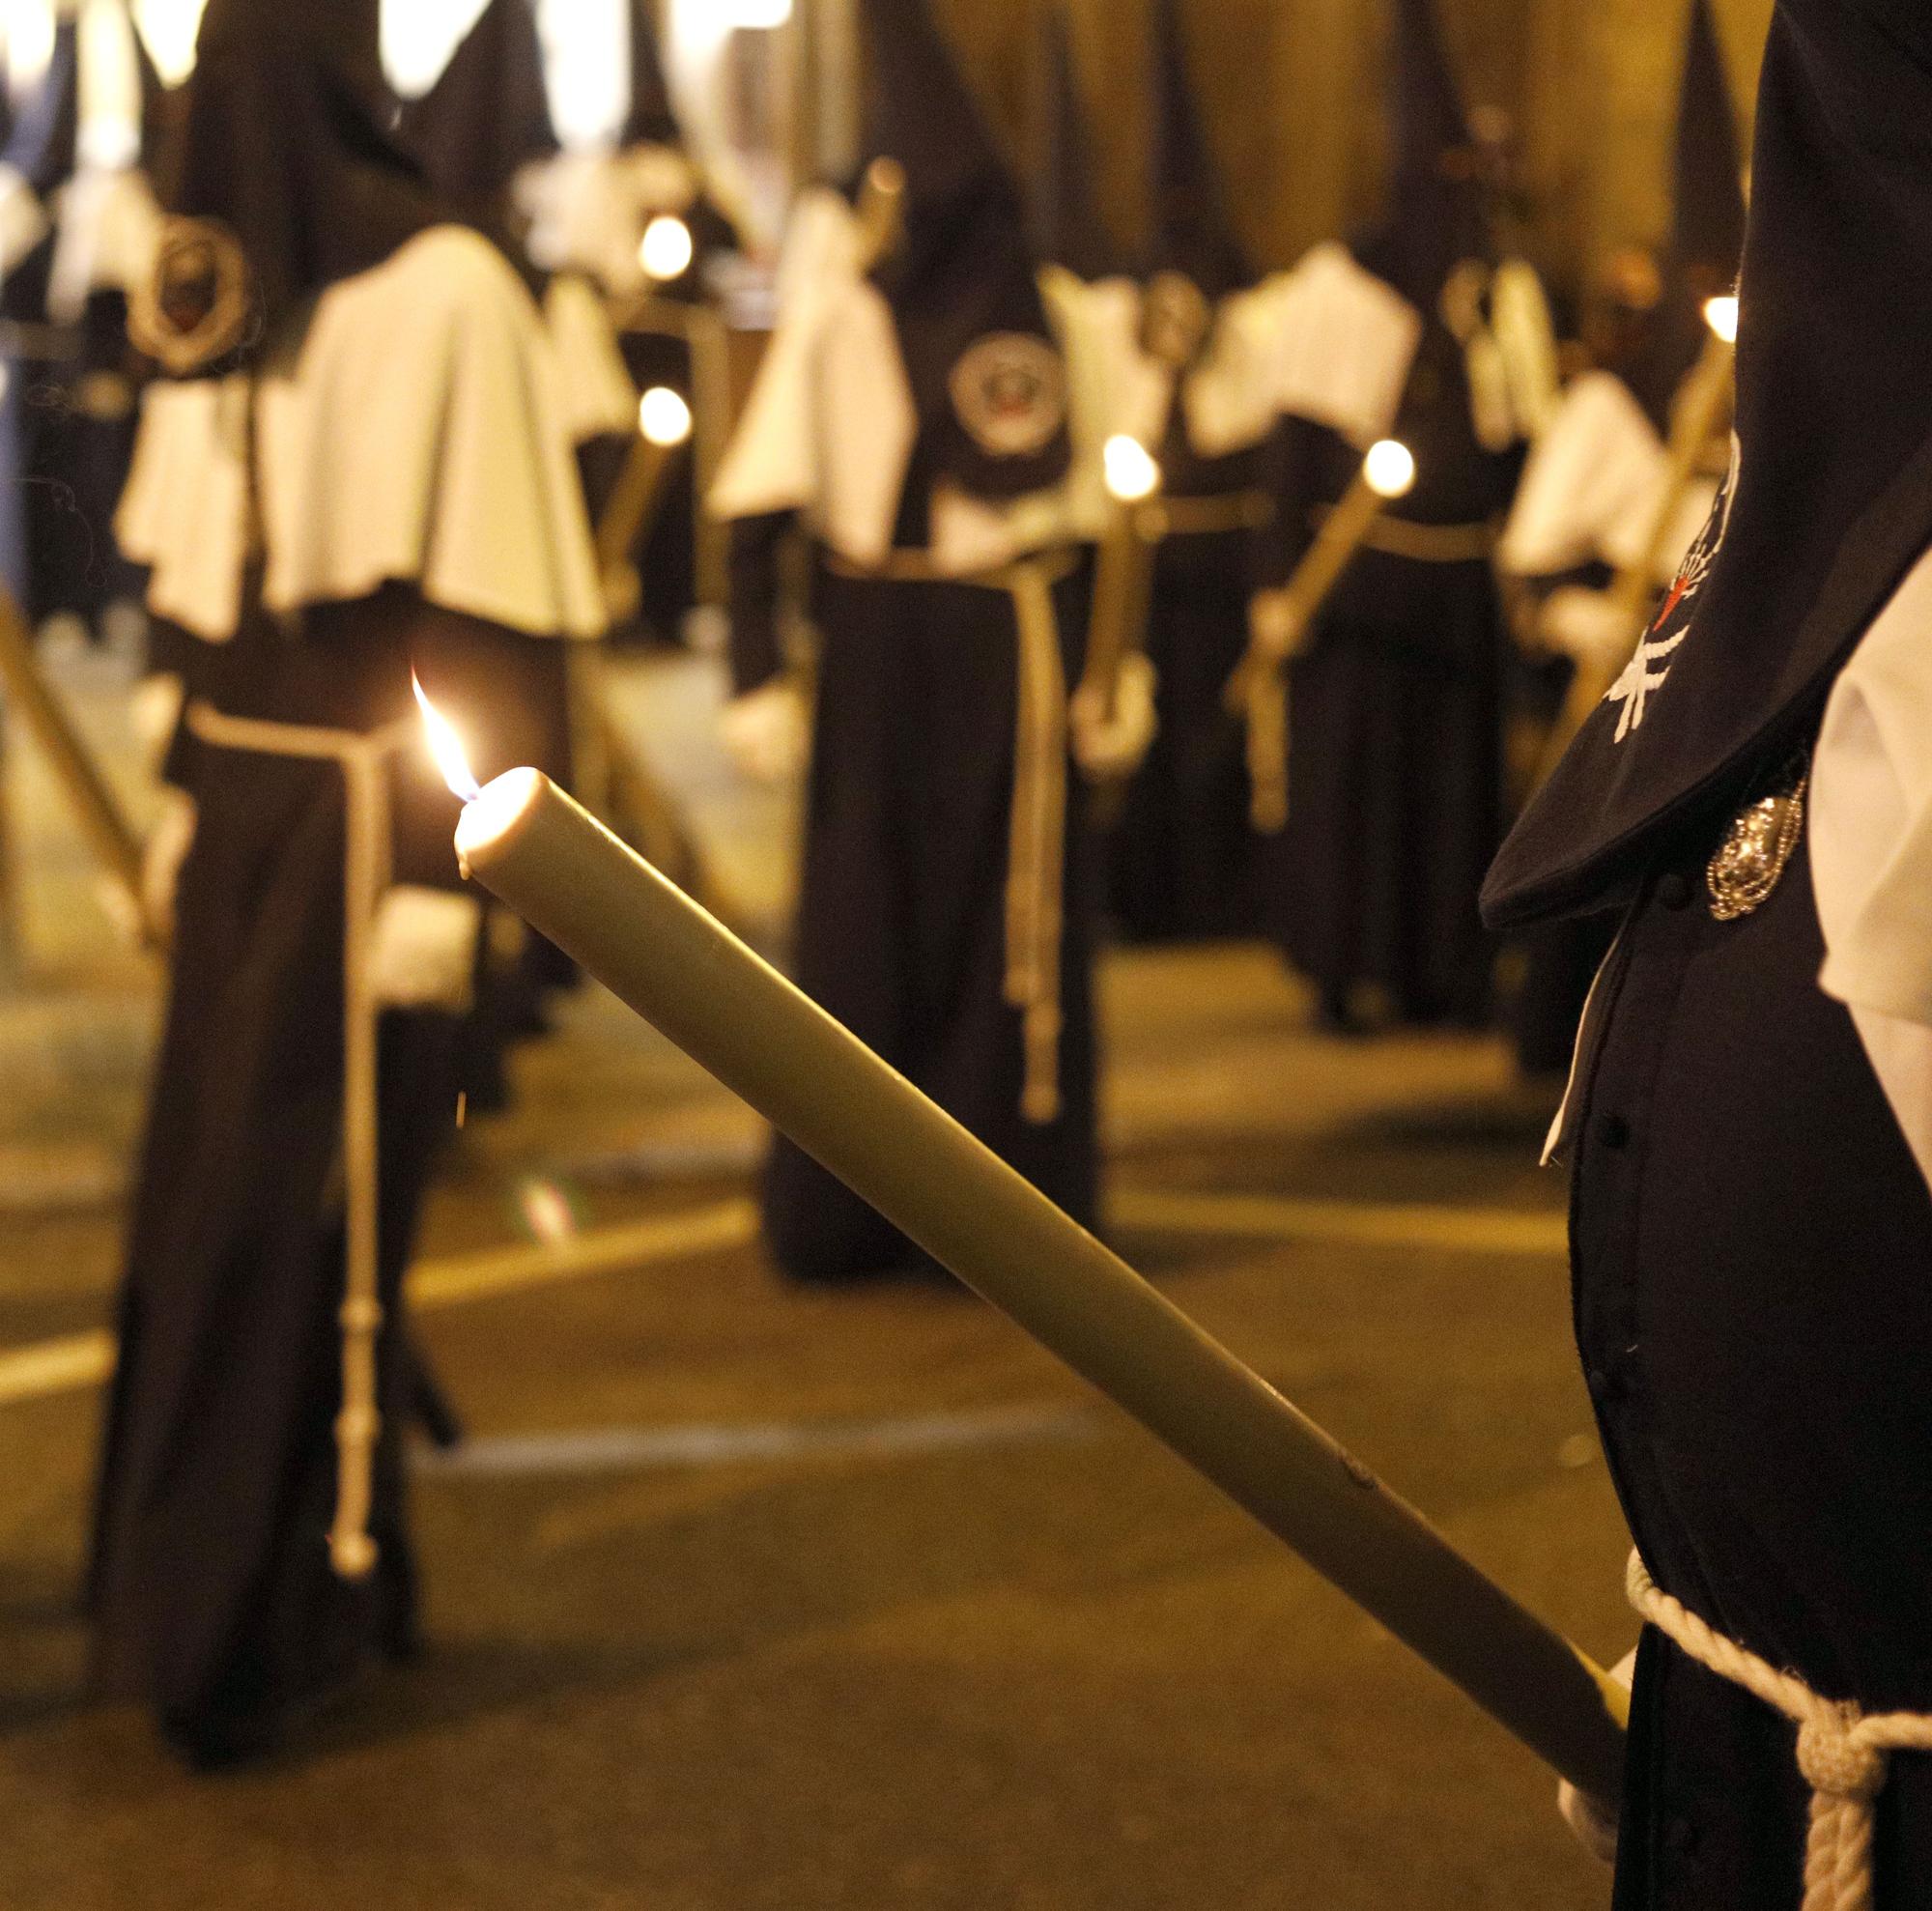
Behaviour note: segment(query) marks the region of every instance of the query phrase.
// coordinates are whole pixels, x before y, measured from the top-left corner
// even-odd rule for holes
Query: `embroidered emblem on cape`
[[[978,338],[957,359],[949,377],[949,391],[958,418],[980,450],[995,457],[1030,456],[1051,442],[1066,417],[1065,373],[1059,356],[1044,339],[1022,332],[996,332]]]
[[[190,376],[230,354],[244,343],[255,321],[253,277],[246,256],[231,229],[218,220],[170,216],[163,222],[153,271],[135,285],[130,296],[128,328],[134,345],[176,376]]]
[[[1807,759],[1802,755],[1787,764],[1771,792],[1751,803],[1736,817],[1706,870],[1714,919],[1725,923],[1752,913],[1774,893],[1798,845],[1802,834],[1808,771]]]
[[[1726,531],[1736,489],[1740,449],[1735,434],[1732,439],[1730,468],[1702,529],[1689,550],[1665,597],[1627,666],[1606,693],[1606,701],[1621,705],[1613,741],[1621,743],[1644,723],[1650,698],[1664,686],[1674,655],[1690,633],[1691,609],[1712,569]]]

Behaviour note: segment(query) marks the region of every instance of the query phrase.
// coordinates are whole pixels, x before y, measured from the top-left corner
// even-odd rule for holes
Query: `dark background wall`
[[[1524,173],[1536,206],[1531,249],[1558,282],[1574,282],[1588,259],[1608,243],[1657,239],[1667,218],[1665,177],[1687,9],[1686,0],[1435,0],[1443,32],[1471,100],[1506,107],[1518,126]],[[1385,160],[1384,88],[1387,0],[1180,0],[1198,86],[1209,109],[1232,206],[1258,259],[1287,265],[1312,241],[1344,232],[1378,206]],[[1108,212],[1122,239],[1136,239],[1142,223],[1141,161],[1145,0],[1052,0],[1068,7],[1102,170]],[[1029,104],[1037,0],[933,0],[993,115],[1019,151]],[[1740,102],[1747,112],[1773,0],[1716,0]]]

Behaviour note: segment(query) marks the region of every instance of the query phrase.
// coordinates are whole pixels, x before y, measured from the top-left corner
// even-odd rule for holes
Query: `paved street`
[[[417,1493],[430,1649],[340,1712],[301,1755],[216,1781],[188,1779],[157,1753],[140,1717],[87,1702],[73,1607],[124,1181],[153,1022],[153,977],[94,914],[85,869],[23,750],[13,770],[28,958],[0,1012],[0,1850],[3,1911],[265,1911],[637,1907],[641,1911],[1583,1911],[1605,1901],[1607,1877],[1562,1832],[1548,1775],[1258,1529],[977,1302],[929,1286],[826,1295],[786,1291],[762,1265],[747,1201],[760,1137],[754,1121],[605,997],[587,994],[519,1064],[519,1107],[460,1134],[431,1213],[417,1283],[425,1342],[470,1426],[466,1447],[421,1466]],[[1560,1180],[1534,1165],[1548,1102],[1515,1085],[1499,1045],[1461,1036],[1344,1044],[1308,1034],[1305,1003],[1266,950],[1116,956],[1106,971],[1114,1235],[1127,1256],[1424,1509],[1482,1565],[1602,1657],[1626,1648],[1622,1531],[1569,1347]],[[729,790],[702,750],[671,767],[729,875],[766,925],[782,905],[784,814]],[[696,675],[630,672],[626,711],[640,740],[704,695]],[[106,681],[77,693],[103,739],[119,706]]]

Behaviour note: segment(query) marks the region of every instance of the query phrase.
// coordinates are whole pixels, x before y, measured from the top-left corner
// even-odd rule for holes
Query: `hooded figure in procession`
[[[624,365],[637,391],[668,388],[685,401],[692,414],[690,449],[627,557],[637,578],[637,606],[614,605],[618,629],[673,642],[696,604],[723,602],[725,533],[699,516],[699,499],[722,455],[730,401],[727,341],[712,303],[712,279],[721,260],[738,250],[736,228],[711,197],[677,122],[660,50],[660,22],[651,0],[632,0],[621,14],[625,44],[613,54],[629,71],[623,118],[609,138],[571,148],[521,178],[518,188],[530,256],[543,271],[578,275],[596,287],[613,316]],[[625,446],[606,440],[589,460],[592,498],[603,500],[614,490]]]
[[[1524,444],[1554,402],[1554,354],[1543,294],[1529,267],[1506,255],[1500,231],[1501,139],[1497,128],[1471,128],[1427,0],[1395,0],[1396,163],[1387,216],[1348,254],[1323,245],[1295,271],[1284,328],[1282,404],[1294,417],[1287,459],[1285,546],[1293,555],[1357,474],[1363,440],[1391,425],[1415,460],[1414,488],[1379,521],[1312,629],[1275,633],[1259,621],[1256,636],[1291,653],[1285,819],[1269,882],[1287,954],[1317,987],[1324,1022],[1356,1026],[1367,989],[1402,1023],[1479,1022],[1487,1013],[1492,951],[1477,917],[1476,892],[1501,832],[1501,686],[1506,636],[1491,562],[1498,521],[1510,499]]]
[[[1077,765],[1135,740],[1067,697],[1082,669],[1089,568],[1071,542],[1098,519],[1097,430],[1068,396],[1082,387],[1037,281],[1020,198],[922,0],[865,0],[865,189],[859,217],[841,195],[815,189],[798,202],[781,270],[779,325],[712,501],[734,526],[732,663],[736,694],[724,716],[726,742],[747,766],[779,773],[804,754],[807,706],[788,676],[779,584],[781,543],[802,517],[813,549],[810,613],[820,637],[795,975],[813,997],[1074,1215],[1094,1218],[1094,865]],[[775,1259],[795,1279],[829,1281],[909,1269],[920,1262],[911,1245],[801,1153],[780,1141],[768,1171],[765,1218]]]
[[[1499,569],[1520,584],[1518,629],[1529,651],[1523,672],[1545,713],[1556,717],[1579,670],[1605,682],[1622,669],[1638,635],[1613,585],[1637,571],[1646,589],[1666,585],[1706,518],[1728,459],[1728,431],[1715,432],[1684,481],[1671,471],[1672,422],[1711,342],[1706,302],[1732,291],[1743,247],[1745,208],[1737,117],[1709,0],[1690,6],[1674,149],[1672,230],[1661,263],[1628,247],[1612,255],[1598,277],[1585,330],[1595,363],[1573,381],[1526,464],[1498,552]],[[1567,1068],[1589,983],[1608,945],[1612,923],[1601,917],[1549,926],[1527,941],[1525,973],[1512,1014],[1520,1063],[1529,1073],[1553,1074]]]
[[[638,395],[619,356],[612,328],[589,274],[567,262],[539,263],[531,247],[530,191],[563,155],[552,117],[544,50],[531,0],[489,0],[428,92],[404,107],[400,136],[421,161],[432,187],[443,202],[508,250],[536,287],[554,350],[556,386],[573,441],[581,446],[623,440],[636,429]]]
[[[1151,16],[1150,193],[1153,238],[1142,279],[1127,430],[1154,453],[1161,474],[1161,495],[1144,515],[1156,534],[1146,646],[1157,676],[1158,728],[1147,760],[1130,786],[1113,845],[1110,890],[1114,916],[1131,938],[1171,939],[1258,932],[1263,923],[1244,727],[1223,694],[1248,643],[1250,601],[1276,577],[1276,402],[1274,338],[1282,280],[1258,273],[1233,227],[1187,64],[1177,0],[1154,0]]]
[[[1069,19],[1064,3],[1042,8],[1036,54],[1033,140],[1029,168],[1029,231],[1036,253],[1045,267],[1063,271],[1088,285],[1117,283],[1129,292],[1127,268],[1101,214],[1091,134],[1078,79]]]
[[[580,476],[593,523],[614,469],[637,435],[639,393],[628,376],[605,304],[591,277],[580,271],[540,267],[532,257],[525,200],[531,182],[563,157],[553,118],[546,56],[531,0],[489,0],[426,93],[404,107],[400,137],[421,161],[435,193],[508,253],[538,297],[551,350],[554,398],[577,453]],[[547,1028],[554,993],[576,984],[576,968],[507,912],[490,904],[489,953],[465,1041],[464,1087],[470,1106],[480,1112],[499,1112],[511,1099],[507,1059],[515,1041]],[[539,688],[552,739],[546,759],[568,766],[571,784],[609,815],[608,790],[582,785],[606,754],[601,737],[585,734],[586,723],[602,721],[602,700],[589,696],[596,653],[536,641],[521,681]]]
[[[91,1586],[99,1683],[154,1710],[166,1740],[192,1762],[217,1764],[268,1750],[376,1655],[407,1652],[414,1637],[414,1577],[403,1504],[401,1281],[427,1176],[453,1118],[455,1034],[477,956],[477,906],[456,888],[453,802],[425,764],[410,671],[470,727],[482,775],[544,755],[548,738],[526,719],[533,639],[591,638],[602,624],[594,561],[536,306],[504,254],[451,216],[389,132],[394,111],[379,67],[376,0],[290,9],[279,0],[210,0],[166,179],[167,224],[156,271],[133,304],[136,336],[170,375],[150,387],[119,528],[128,552],[151,568],[149,605],[183,678],[184,711],[169,763],[185,859],[155,871],[150,906],[172,915],[174,966],[118,1314],[120,1355],[104,1441]]]
[[[1635,1545],[1627,1586],[1641,1618],[1616,1880],[1617,1910],[1910,1911],[1932,1902],[1932,1407],[1923,1368],[1932,1334],[1932,289],[1920,266],[1932,245],[1932,14],[1913,0],[1778,0],[1762,71],[1741,297],[1731,474],[1633,657],[1514,831],[1488,880],[1485,912],[1500,930],[1614,907],[1622,927],[1591,996],[1554,1151],[1570,1163],[1576,1331],[1606,1454]]]
[[[20,482],[12,486],[0,554],[8,583],[33,626],[72,617],[98,640],[104,612],[138,600],[141,581],[115,549],[110,525],[131,454],[141,369],[127,334],[128,296],[151,269],[160,219],[150,179],[167,105],[163,88],[125,0],[77,0],[56,12],[45,69],[25,79],[16,119],[0,158],[0,314],[18,328],[7,358],[0,425]]]

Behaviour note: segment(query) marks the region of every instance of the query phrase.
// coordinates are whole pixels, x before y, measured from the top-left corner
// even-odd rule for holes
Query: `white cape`
[[[412,585],[437,605],[535,635],[596,636],[606,619],[582,491],[559,408],[550,348],[534,304],[506,260],[481,237],[461,228],[440,226],[412,240],[380,266],[328,289],[285,362],[262,371],[258,388],[260,478],[267,555],[264,600],[271,611],[363,597],[390,580]],[[210,641],[226,641],[238,626],[246,543],[245,382],[237,378],[152,385],[116,528],[125,553],[152,569],[149,609]]]
[[[1668,476],[1668,452],[1655,426],[1623,381],[1607,371],[1592,371],[1573,380],[1525,467],[1498,554],[1501,568],[1519,577],[1548,577],[1595,561],[1619,569],[1643,559]],[[1673,574],[1709,512],[1716,489],[1709,480],[1699,480],[1687,487],[1656,560],[1660,583]]]
[[[778,275],[779,319],[736,431],[708,496],[709,510],[723,521],[786,511],[802,512],[833,552],[858,567],[876,567],[888,556],[919,427],[889,303],[862,272],[857,223],[842,198],[825,188],[804,193],[794,210]],[[930,560],[945,575],[970,575],[1069,537],[1092,533],[1109,381],[1091,358],[1101,324],[1079,289],[1045,275],[1041,284],[1049,317],[1068,364],[1069,425],[1075,448],[1075,473],[1060,487],[996,505],[938,485],[932,500]]]

